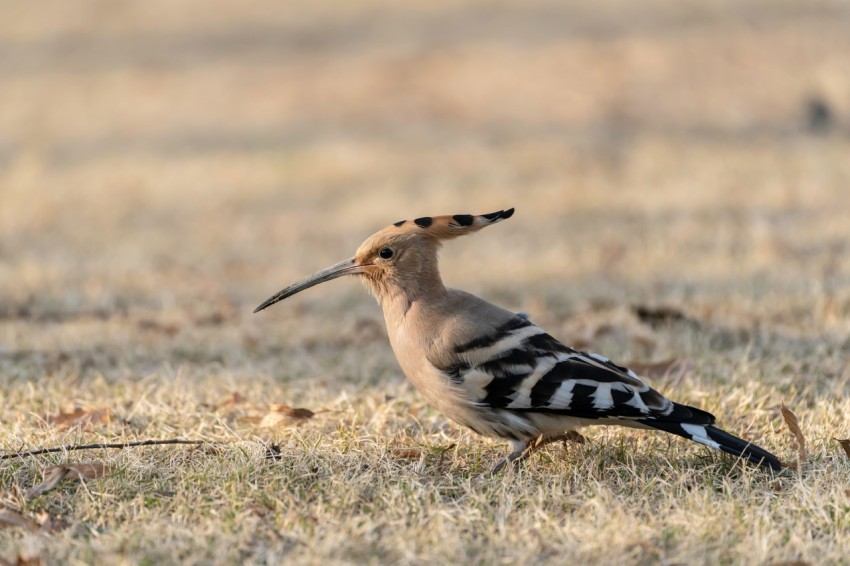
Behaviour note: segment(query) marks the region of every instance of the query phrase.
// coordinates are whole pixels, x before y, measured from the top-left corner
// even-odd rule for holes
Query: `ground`
[[[134,3],[59,1],[0,3],[0,149],[0,446],[3,454],[52,446],[178,438],[207,444],[66,452],[0,460],[0,560],[87,563],[540,563],[838,564],[850,557],[850,462],[835,439],[850,438],[850,72],[850,18],[843,2],[764,1],[689,3],[667,0],[558,3],[450,2],[251,3],[153,0]],[[797,415],[809,454],[801,466],[773,475],[676,437],[622,429],[587,429],[585,444],[553,445],[501,476],[483,474],[508,448],[459,428],[428,407],[402,376],[389,347],[378,307],[356,281],[329,282],[253,316],[253,307],[288,283],[349,256],[369,234],[396,220],[434,214],[483,213],[515,206],[511,220],[447,245],[441,253],[444,281],[529,316],[558,338],[641,368],[651,384],[674,399],[712,411],[723,427],[758,443],[793,464],[799,452],[779,412],[783,403]],[[63,465],[93,463],[91,479],[68,478],[51,489],[30,491]]]

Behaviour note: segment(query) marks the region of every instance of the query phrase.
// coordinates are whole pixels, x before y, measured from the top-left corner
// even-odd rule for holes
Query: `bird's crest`
[[[381,231],[384,236],[415,234],[431,237],[437,240],[445,240],[472,233],[488,226],[509,218],[514,214],[514,208],[480,215],[464,214],[422,217],[411,220],[401,220]]]

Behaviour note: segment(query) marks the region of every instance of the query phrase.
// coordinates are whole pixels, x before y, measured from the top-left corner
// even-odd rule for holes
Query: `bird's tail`
[[[770,468],[776,471],[781,470],[782,466],[778,458],[769,452],[757,446],[714,426],[710,423],[698,423],[677,422],[666,420],[645,419],[640,422],[646,426],[674,434],[747,460],[752,463]],[[693,412],[694,408],[686,407]]]

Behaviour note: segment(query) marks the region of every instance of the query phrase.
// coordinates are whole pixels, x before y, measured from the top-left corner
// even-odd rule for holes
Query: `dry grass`
[[[297,10],[270,2],[221,4],[161,1],[120,4],[60,1],[3,5],[0,33],[0,443],[5,451],[67,444],[179,437],[210,441],[210,446],[78,452],[0,461],[0,505],[46,524],[43,530],[0,526],[0,563],[26,557],[69,563],[167,562],[435,563],[844,563],[850,554],[850,461],[833,438],[850,438],[850,208],[846,190],[850,182],[850,26],[842,3],[752,2],[540,3],[528,5],[438,2],[403,9],[391,2],[306,3]],[[776,478],[679,439],[618,429],[587,431],[588,444],[551,447],[500,478],[481,475],[506,448],[456,428],[424,404],[400,374],[384,335],[379,310],[356,284],[337,282],[294,298],[259,316],[251,309],[284,284],[345,257],[371,232],[402,217],[492,210],[516,205],[514,219],[444,250],[444,279],[513,309],[521,309],[562,340],[587,346],[621,361],[687,360],[687,371],[651,379],[670,396],[717,413],[722,424],[792,461],[798,453],[778,411],[782,401],[796,412],[809,445],[807,463]],[[66,482],[30,500],[25,495],[52,465],[107,462],[110,472],[96,480]],[[696,321],[652,325],[634,316],[631,305],[672,306]],[[326,410],[305,421],[263,419],[272,403]],[[46,419],[76,408],[107,409],[86,425]],[[824,124],[807,115],[814,97],[828,104],[832,118]]]

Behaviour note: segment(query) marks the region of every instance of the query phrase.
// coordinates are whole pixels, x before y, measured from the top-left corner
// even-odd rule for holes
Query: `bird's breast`
[[[389,333],[391,344],[400,366],[406,377],[430,404],[447,417],[461,424],[472,426],[476,411],[473,400],[466,395],[466,390],[452,383],[448,376],[434,365],[427,357],[428,346],[423,343],[421,334],[411,335],[410,330],[400,326],[396,331]]]

